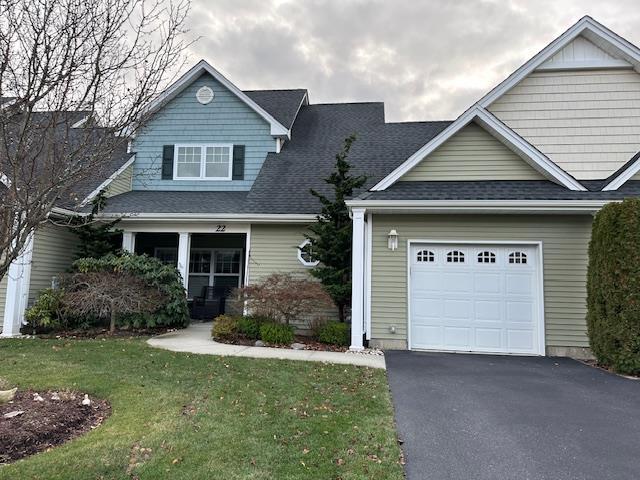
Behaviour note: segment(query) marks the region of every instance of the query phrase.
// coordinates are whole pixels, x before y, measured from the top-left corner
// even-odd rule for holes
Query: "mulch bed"
[[[51,400],[53,391],[43,391],[37,392],[45,401],[34,400],[35,391],[29,390],[19,390],[12,402],[0,405],[0,464],[12,462],[30,455],[47,450],[55,446],[59,445],[99,426],[110,413],[110,407],[107,401],[91,398],[91,406],[83,406],[81,403],[85,395],[75,392],[57,392],[61,400]],[[4,414],[21,410],[23,413],[12,418],[5,418]]]
[[[322,343],[314,340],[308,336],[296,335],[294,342],[304,344],[305,346],[304,350],[340,352],[345,352],[349,350],[348,347],[334,345]],[[239,336],[233,340],[225,341],[216,339],[216,342],[236,345],[253,346],[255,345],[256,340],[249,339],[243,336]],[[268,347],[286,349],[291,349],[290,345],[286,345],[264,344]]]
[[[144,337],[163,334],[174,331],[177,328],[158,327],[156,328],[141,328],[135,329],[131,328],[123,329],[117,329],[114,333],[110,333],[108,329],[104,328],[98,328],[80,329],[65,331],[60,331],[36,334],[38,338],[51,339],[56,339],[60,338],[69,339],[121,338],[136,337]],[[25,335],[30,333],[25,331]]]

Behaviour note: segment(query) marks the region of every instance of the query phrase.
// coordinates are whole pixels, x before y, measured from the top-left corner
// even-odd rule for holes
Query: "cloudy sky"
[[[203,57],[243,89],[308,88],[312,103],[354,101],[385,101],[388,121],[452,119],[584,15],[588,14],[636,44],[640,44],[640,10],[634,0],[243,0],[193,0],[189,23],[191,34],[200,38],[189,50],[189,60],[194,63]]]

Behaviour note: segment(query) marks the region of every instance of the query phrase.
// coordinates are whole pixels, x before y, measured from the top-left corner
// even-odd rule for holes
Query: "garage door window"
[[[464,263],[465,259],[465,254],[461,251],[455,250],[447,253],[446,260],[447,258],[447,263]]]
[[[495,253],[488,251],[484,251],[479,253],[477,259],[479,264],[480,263],[496,263],[496,257]]]
[[[508,257],[509,264],[526,264],[527,262],[527,257],[526,253],[522,252],[511,252]]]
[[[427,250],[422,250],[417,253],[417,262],[433,262],[435,261],[435,257],[434,252]]]

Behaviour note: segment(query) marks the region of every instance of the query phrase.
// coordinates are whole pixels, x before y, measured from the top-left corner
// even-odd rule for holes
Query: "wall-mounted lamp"
[[[395,251],[398,247],[398,234],[396,230],[397,229],[393,229],[389,232],[388,237],[388,248],[393,251]]]

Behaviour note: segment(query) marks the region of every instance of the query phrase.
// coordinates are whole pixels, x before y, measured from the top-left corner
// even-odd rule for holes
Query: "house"
[[[307,272],[316,265],[306,246],[304,234],[320,209],[309,188],[327,191],[323,179],[333,170],[334,158],[348,134],[358,135],[349,158],[355,173],[367,175],[367,185],[347,202],[353,218],[352,350],[361,349],[365,343],[383,348],[477,352],[511,354],[589,356],[586,328],[586,274],[592,217],[604,204],[640,194],[640,49],[589,17],[584,17],[452,122],[385,122],[383,103],[312,104],[306,90],[242,91],[208,63],[201,60],[149,107],[156,115],[131,143],[132,156],[86,196],[84,204],[105,187],[110,195],[103,218],[122,218],[123,248],[177,264],[191,299],[207,285],[236,286],[256,282],[274,272]],[[5,309],[5,325],[20,319],[6,313],[20,310]]]

